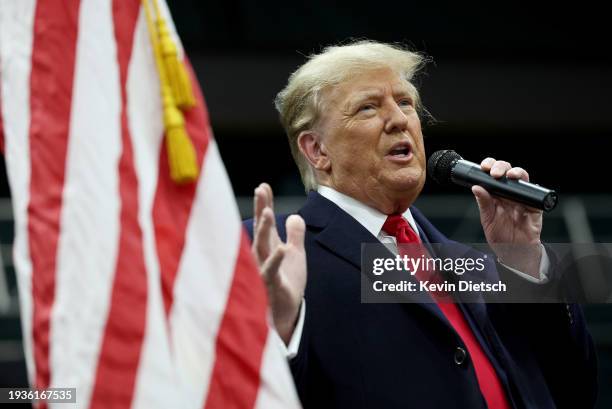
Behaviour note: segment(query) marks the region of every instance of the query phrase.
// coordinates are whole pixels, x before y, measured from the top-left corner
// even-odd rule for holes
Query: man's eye
[[[414,104],[412,100],[410,99],[403,99],[398,102],[398,104],[399,106],[404,107],[413,107]]]
[[[365,104],[361,106],[360,106],[358,110],[360,112],[362,112],[370,110],[375,109],[375,108],[374,104]]]

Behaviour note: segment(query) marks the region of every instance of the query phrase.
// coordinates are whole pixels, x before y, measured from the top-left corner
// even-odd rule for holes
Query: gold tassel
[[[183,62],[179,60],[177,47],[172,38],[166,22],[161,15],[158,4],[158,0],[154,0],[157,22],[157,29],[160,48],[168,81],[173,93],[174,99],[178,107],[182,109],[187,109],[195,106],[196,102],[190,80]]]
[[[169,88],[163,92],[166,96],[164,106],[164,123],[166,134],[167,151],[171,178],[177,183],[181,184],[193,182],[197,179],[198,173],[196,153],[193,144],[188,135],[185,128],[185,123],[182,112],[173,104]]]
[[[184,118],[182,113],[177,107],[168,79],[157,33],[153,21],[149,5],[149,0],[141,0],[146,14],[147,25],[160,81],[160,88],[164,114],[164,124],[168,158],[171,178],[176,183],[181,184],[194,182],[197,178],[198,174],[198,168],[196,155],[194,146],[186,131]]]

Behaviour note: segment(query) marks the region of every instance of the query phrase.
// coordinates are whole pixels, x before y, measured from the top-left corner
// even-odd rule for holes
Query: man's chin
[[[423,171],[414,169],[403,169],[397,172],[388,179],[388,186],[394,190],[399,192],[403,192],[407,193],[414,192],[418,195],[422,189],[425,181],[425,175]]]

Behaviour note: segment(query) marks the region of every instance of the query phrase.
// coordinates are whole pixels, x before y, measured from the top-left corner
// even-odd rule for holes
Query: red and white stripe
[[[33,380],[35,376],[32,339],[32,265],[28,243],[28,221],[27,210],[30,199],[30,176],[31,178],[29,139],[30,117],[30,80],[35,0],[24,0],[7,5],[5,1],[0,7],[0,90],[3,94],[0,98],[3,122],[4,151],[8,177],[11,185],[15,232],[13,247],[13,262],[18,275],[20,305],[21,315],[30,319],[22,319],[22,334],[29,378]]]
[[[2,131],[15,217],[14,262],[18,277],[25,352],[31,384],[40,387],[76,387],[78,407],[123,408],[299,408],[299,404],[285,360],[269,329],[266,293],[250,253],[231,187],[212,134],[203,97],[195,86],[198,106],[186,113],[187,128],[195,146],[202,173],[195,184],[181,187],[170,181],[162,127],[158,79],[144,16],[139,0],[22,0],[0,4],[0,78]],[[164,1],[162,11],[169,17]]]

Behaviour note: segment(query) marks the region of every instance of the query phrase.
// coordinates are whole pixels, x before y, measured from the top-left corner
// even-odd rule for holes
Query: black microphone
[[[525,181],[503,178],[497,179],[484,172],[478,164],[465,160],[453,150],[439,150],[430,156],[427,167],[428,174],[431,179],[440,184],[455,184],[471,188],[474,185],[479,185],[486,189],[490,194],[528,205],[548,212],[555,208],[559,198],[555,191]]]

